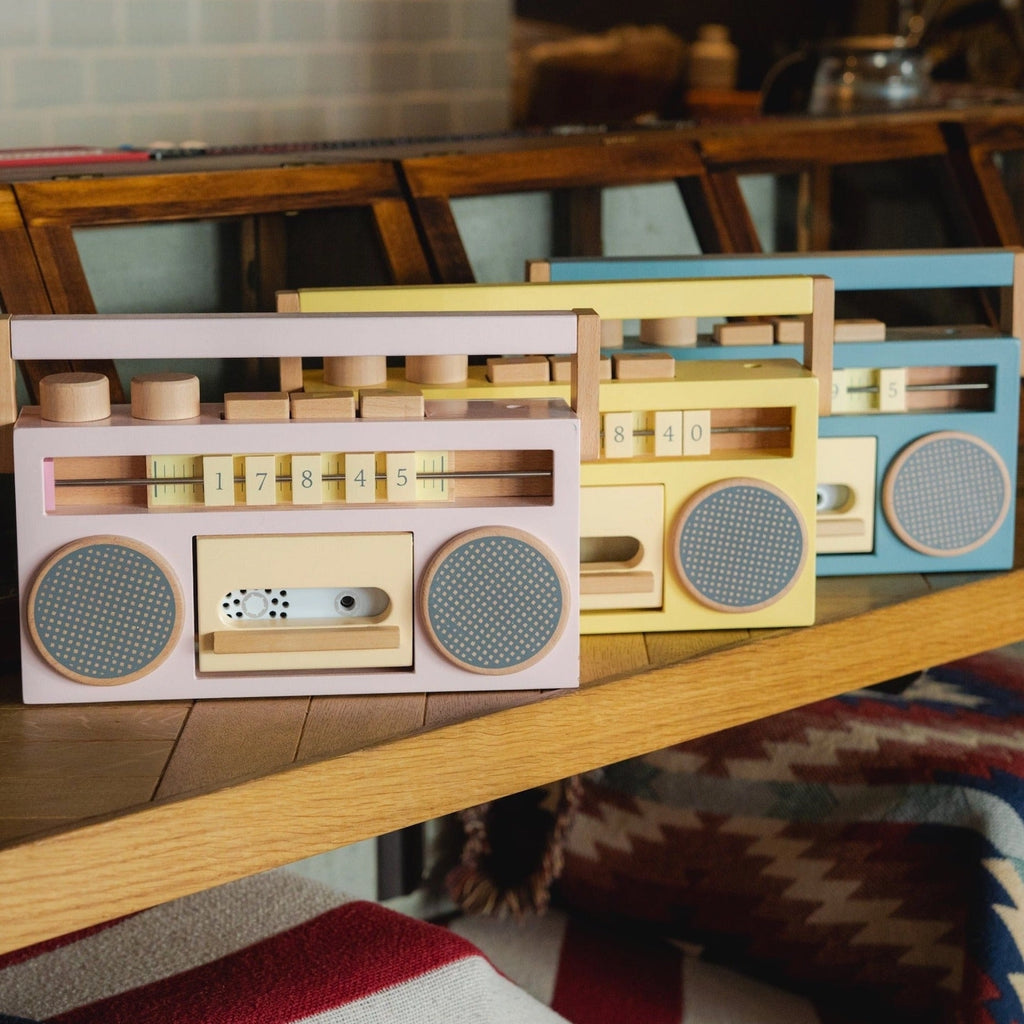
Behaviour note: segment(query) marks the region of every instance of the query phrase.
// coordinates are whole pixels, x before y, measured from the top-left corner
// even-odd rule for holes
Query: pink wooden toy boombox
[[[132,380],[130,406],[110,406],[107,379],[97,374],[58,374],[43,380],[39,406],[23,409],[14,429],[23,691],[28,703],[385,692],[573,687],[579,680],[579,516],[581,425],[596,422],[599,322],[592,313],[10,317],[12,359],[278,357],[283,353],[425,357],[450,350],[473,353],[586,350],[593,369],[578,374],[572,409],[564,400],[431,400],[378,388],[349,395],[227,394],[222,403],[200,404],[197,377],[181,373],[147,373]]]

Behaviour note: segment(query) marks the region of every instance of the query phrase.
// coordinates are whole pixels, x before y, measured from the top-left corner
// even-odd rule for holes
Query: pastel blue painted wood
[[[777,275],[816,274],[833,278],[837,291],[983,287],[1012,285],[1014,272],[1014,251],[1005,249],[963,249],[965,250],[900,252],[732,255],[566,258],[548,260],[552,281],[640,280],[644,279],[756,277]]]
[[[819,438],[864,438],[875,442],[873,547],[871,551],[817,554],[818,576],[888,573],[999,570],[1013,565],[1021,341],[994,330],[936,326],[886,332],[886,341],[834,344],[833,368],[848,371],[925,367],[983,368],[989,385],[986,399],[972,407],[891,412],[839,413],[819,419]],[[570,258],[545,260],[551,281],[716,278],[810,274],[832,277],[837,292],[1013,287],[1017,252],[1008,248],[897,252]],[[681,360],[802,358],[802,346],[795,344],[720,346],[703,337],[697,346],[664,349]],[[826,467],[825,475],[843,481],[842,467]],[[631,338],[626,345],[646,348]],[[895,499],[905,491],[913,500]]]

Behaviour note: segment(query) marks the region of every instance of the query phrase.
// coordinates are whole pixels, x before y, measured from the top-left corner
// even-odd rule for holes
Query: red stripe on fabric
[[[286,1024],[364,998],[465,958],[481,955],[476,948],[453,932],[396,913],[372,903],[357,900],[222,959],[52,1018],[68,1024]],[[144,958],[147,950],[139,948],[138,955]]]
[[[568,923],[561,951],[551,1008],[575,1024],[677,1024],[682,1019],[683,1005],[682,967],[680,953],[666,943],[618,937],[596,925],[590,926],[584,921],[573,919]]]

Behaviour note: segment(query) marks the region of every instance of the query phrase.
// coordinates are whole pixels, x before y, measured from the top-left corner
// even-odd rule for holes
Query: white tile
[[[56,46],[106,46],[119,41],[113,0],[50,0],[50,41]]]
[[[93,68],[95,99],[100,103],[136,104],[160,99],[162,94],[157,65],[148,57],[119,57],[96,62]]]
[[[18,107],[60,106],[82,101],[85,83],[85,62],[79,58],[69,56],[35,58],[29,57],[15,58],[12,65],[13,104]]]
[[[269,9],[269,30],[271,40],[278,41],[322,43],[326,37],[327,27],[327,10],[322,0],[273,0]]]
[[[200,39],[205,43],[250,43],[259,40],[259,22],[257,16],[257,5],[251,0],[201,0],[199,10],[199,27]]]
[[[125,9],[125,39],[128,45],[157,46],[168,46],[187,43],[190,38],[190,6],[187,0],[128,0]]]

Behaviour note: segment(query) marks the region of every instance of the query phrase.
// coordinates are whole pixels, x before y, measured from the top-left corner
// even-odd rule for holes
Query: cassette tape
[[[642,281],[787,273],[827,274],[838,292],[876,293],[900,290],[914,293],[919,302],[938,290],[989,289],[999,296],[1000,328],[959,325],[888,327],[880,319],[835,320],[833,359],[818,359],[831,384],[825,413],[819,420],[818,472],[817,569],[819,575],[993,570],[1010,568],[1013,564],[1022,326],[1022,252],[1013,248],[892,252],[638,258],[555,259],[530,263],[527,275],[539,282]],[[789,357],[799,352],[804,325],[783,319],[774,322],[732,322],[718,326],[717,337],[705,335],[666,349],[679,359],[719,360]],[[628,341],[624,351],[652,351],[652,347],[637,337]]]
[[[580,576],[582,633],[603,633],[806,625],[814,621],[814,523],[817,497],[815,463],[819,382],[798,360],[738,360],[705,364],[674,359],[670,353],[618,353],[605,359],[599,387],[600,450],[582,465]],[[605,318],[638,317],[667,323],[681,315],[766,315],[785,308],[806,323],[811,340],[831,329],[831,281],[806,275],[739,282],[660,281],[638,288],[627,282],[579,286],[493,285],[320,289],[281,295],[281,307],[302,311],[440,308],[523,308],[584,302]],[[424,383],[422,366],[412,372],[424,392],[438,398],[500,396],[505,399],[567,393],[563,361],[555,354],[523,358],[495,356],[482,365],[455,367],[451,379]],[[303,374],[304,386],[312,391],[341,388],[345,368],[326,363],[322,371]],[[408,366],[391,370],[390,387],[410,386]]]
[[[379,388],[318,399],[275,392],[229,394],[219,403],[199,403],[198,382],[191,374],[154,372],[132,380],[131,405],[111,406],[106,378],[92,374],[59,374],[43,379],[39,406],[23,409],[14,430],[24,700],[30,704],[216,697],[573,687],[579,681],[578,576],[581,419],[563,399],[438,401]],[[237,353],[275,359],[281,352],[434,354],[454,343],[466,350],[558,344],[574,350],[582,337],[597,363],[597,317],[569,312],[507,315],[341,316],[11,317],[13,358],[60,358],[73,351],[82,358],[200,358]],[[596,390],[586,413],[596,416]]]

